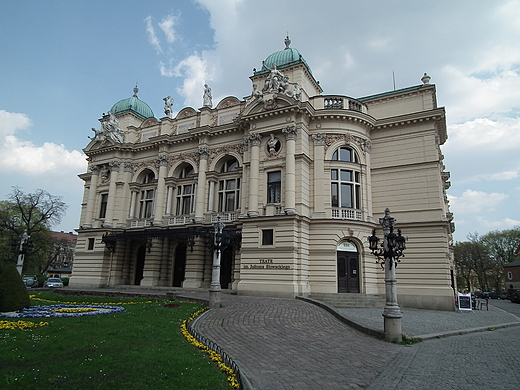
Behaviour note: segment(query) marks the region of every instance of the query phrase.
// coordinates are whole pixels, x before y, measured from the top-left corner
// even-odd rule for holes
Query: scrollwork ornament
[[[295,140],[296,138],[297,130],[295,124],[282,128],[282,133],[286,135],[286,139],[289,140]]]
[[[314,145],[317,146],[323,146],[325,142],[326,134],[324,133],[315,133],[317,134],[312,134],[311,136],[314,142]]]
[[[260,146],[262,137],[259,133],[251,133],[249,136],[249,141],[251,142],[252,146]]]

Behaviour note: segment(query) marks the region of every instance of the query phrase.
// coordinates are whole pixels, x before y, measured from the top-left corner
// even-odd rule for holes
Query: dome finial
[[[136,84],[133,90],[134,94],[133,97],[137,97],[136,98],[138,97],[137,94],[139,90],[137,86],[137,81]]]
[[[285,46],[285,50],[289,49],[290,48],[291,40],[289,38],[288,33],[287,31],[287,35],[284,42],[286,47]]]

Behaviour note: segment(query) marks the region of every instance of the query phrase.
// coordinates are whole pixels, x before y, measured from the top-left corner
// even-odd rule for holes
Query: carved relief
[[[358,145],[360,149],[366,152],[370,153],[371,143],[370,141],[355,135],[349,133],[344,134],[327,134],[325,140],[325,151],[333,144],[339,141],[343,141],[347,144],[354,143]]]

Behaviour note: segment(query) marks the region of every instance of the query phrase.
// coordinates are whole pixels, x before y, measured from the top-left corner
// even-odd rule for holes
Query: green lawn
[[[55,302],[44,302],[33,299],[31,305],[44,305],[63,302],[116,304],[125,308],[124,312],[69,318],[23,318],[34,323],[46,320],[50,325],[28,330],[0,330],[0,389],[65,389],[69,390],[94,389],[174,389],[178,390],[205,389],[230,389],[227,378],[206,355],[187,342],[180,330],[181,323],[201,308],[200,304],[180,303],[178,307],[164,307],[169,301],[162,299],[131,298],[86,296],[65,296],[43,292],[35,297]],[[0,317],[0,320],[18,321],[18,320]]]

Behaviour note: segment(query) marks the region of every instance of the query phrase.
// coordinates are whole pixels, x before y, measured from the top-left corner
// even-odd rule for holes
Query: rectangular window
[[[153,189],[152,189],[148,190],[141,191],[141,199],[140,218],[151,218],[153,214],[154,191]]]
[[[195,186],[196,185],[192,184],[185,185],[179,186],[178,190],[176,215],[188,215],[192,212],[193,208],[194,192]]]
[[[281,203],[281,171],[276,171],[274,172],[268,172],[268,180],[267,187],[268,185],[267,198],[267,203]]]
[[[99,218],[104,218],[106,217],[106,213],[108,201],[108,194],[102,194],[101,197],[101,202],[100,209]]]
[[[88,238],[88,250],[93,250],[94,248],[95,239],[93,238]]]
[[[273,229],[263,229],[262,232],[262,245],[273,245],[274,243],[274,233]]]
[[[234,179],[220,180],[219,183],[218,206],[218,211],[223,212],[229,212],[237,210],[239,207],[240,180],[239,178]]]

